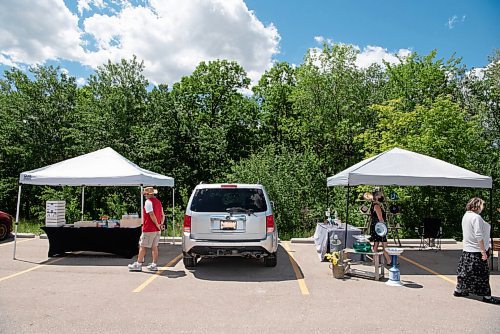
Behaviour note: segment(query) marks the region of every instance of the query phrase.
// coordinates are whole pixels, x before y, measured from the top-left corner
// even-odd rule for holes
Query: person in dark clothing
[[[377,252],[381,242],[386,262],[389,266],[393,266],[392,265],[389,254],[385,250],[388,246],[386,236],[379,236],[375,231],[375,225],[379,222],[386,222],[386,214],[384,209],[381,203],[383,203],[384,199],[383,193],[379,190],[373,191],[373,201],[370,210],[371,219],[370,232],[371,237],[370,238],[371,241],[374,242],[373,248],[373,252]]]

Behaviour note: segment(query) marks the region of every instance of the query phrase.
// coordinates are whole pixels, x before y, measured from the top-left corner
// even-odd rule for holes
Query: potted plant
[[[332,268],[333,277],[339,279],[344,277],[345,268],[343,263],[343,259],[342,252],[338,251],[334,251],[326,254],[326,257],[331,264],[330,265],[331,270]]]

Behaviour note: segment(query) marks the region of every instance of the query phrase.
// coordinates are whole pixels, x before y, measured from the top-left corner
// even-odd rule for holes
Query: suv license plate
[[[220,229],[225,230],[232,230],[236,229],[236,221],[230,220],[221,220],[220,223]]]

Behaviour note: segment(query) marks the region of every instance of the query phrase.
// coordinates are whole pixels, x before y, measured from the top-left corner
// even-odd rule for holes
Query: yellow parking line
[[[433,274],[442,279],[454,285],[458,284],[453,280],[425,266],[420,264],[415,261],[400,255],[399,257],[404,260],[428,272]]]
[[[65,258],[63,257],[61,258],[55,259],[46,263],[35,266],[23,271],[7,276],[0,278],[0,282],[7,280],[32,271],[44,266],[57,262]]]
[[[15,241],[11,241],[6,243],[0,244],[0,248],[1,247],[7,246],[12,244],[13,246],[14,242]],[[27,238],[27,239],[19,241],[17,241],[17,244],[28,241],[34,240],[37,238]]]
[[[179,261],[183,254],[179,254],[179,255],[164,266],[162,267],[158,267],[158,269],[156,273],[150,277],[138,287],[132,291],[136,293],[140,292],[155,279],[164,271],[169,267],[170,267],[175,263]]]
[[[298,282],[302,295],[309,295],[309,291],[305,282],[304,277],[300,270],[298,265],[293,255],[290,247],[288,243],[289,242],[282,242],[282,244],[288,255]]]

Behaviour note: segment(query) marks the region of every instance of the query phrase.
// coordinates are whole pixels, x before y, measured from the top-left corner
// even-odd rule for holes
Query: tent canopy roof
[[[20,173],[19,184],[47,185],[94,186],[137,186],[142,185],[167,186],[174,187],[174,178],[166,176],[141,168],[112,149],[108,147],[103,149],[63,161],[58,163],[34,170]]]
[[[484,176],[435,158],[398,148],[395,148],[370,158],[366,159],[327,179],[327,186],[332,186],[341,185],[345,186],[366,185],[389,185],[412,186],[446,186],[461,187],[484,188],[492,188],[492,178],[488,176]]]

